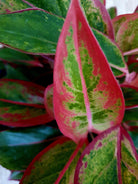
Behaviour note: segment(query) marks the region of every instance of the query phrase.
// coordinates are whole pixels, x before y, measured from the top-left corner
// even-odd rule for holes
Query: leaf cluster
[[[138,17],[137,8],[134,13],[117,16],[117,11],[115,7],[108,10],[105,9],[106,0],[41,0],[37,1],[33,0],[0,0],[0,7],[0,99],[0,164],[4,167],[11,170],[10,180],[19,180],[20,184],[39,184],[43,183],[52,184],[99,184],[103,183],[116,184],[138,184],[138,94],[138,56],[137,33]]]

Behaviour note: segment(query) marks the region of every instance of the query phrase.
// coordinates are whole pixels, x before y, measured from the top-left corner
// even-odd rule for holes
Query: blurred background
[[[137,5],[138,7],[138,1],[136,0],[106,0],[106,8],[115,7],[113,6],[117,7],[117,13],[118,15],[128,13],[133,13],[133,12],[136,8]],[[16,181],[10,181],[8,180],[10,173],[11,172],[1,166],[0,167],[0,184],[17,184],[20,182]]]

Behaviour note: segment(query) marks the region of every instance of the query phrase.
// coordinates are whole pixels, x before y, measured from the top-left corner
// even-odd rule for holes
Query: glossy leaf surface
[[[125,62],[123,58],[122,54],[120,50],[115,43],[108,38],[104,35],[98,31],[94,29],[92,29],[93,33],[97,40],[100,45],[100,46],[106,57],[109,64],[110,65],[113,72],[115,76],[121,75],[122,73],[127,71],[127,66],[126,68]]]
[[[7,13],[23,9],[27,8],[31,7],[30,6],[21,0],[1,0],[0,3],[0,14],[3,13]]]
[[[0,15],[0,42],[6,45],[10,45],[11,47],[31,53],[40,54],[55,53],[57,42],[60,32],[60,28],[62,27],[63,23],[63,19],[61,18],[45,12],[39,9],[33,10],[29,9],[31,10],[26,10],[18,12],[11,14]]]
[[[137,33],[138,17],[138,13],[137,15],[132,17],[133,18],[130,18],[122,24],[117,33],[116,38],[117,43],[122,50],[124,52],[132,50],[138,48],[138,38]]]
[[[44,106],[44,92],[45,88],[44,87],[31,82],[24,81],[20,80],[8,79],[1,79],[0,82],[0,101],[3,100],[7,101],[8,102],[19,104],[35,104],[42,105],[42,109]]]
[[[33,158],[42,150],[51,143],[52,139],[54,140],[61,134],[59,130],[55,128],[49,127],[42,125],[44,126],[39,126],[31,128],[27,128],[7,130],[0,132],[0,165],[7,168],[7,169],[14,170],[25,170]]]
[[[25,172],[25,173],[20,183],[21,184],[28,184],[34,182],[37,184],[48,183],[46,184],[51,184],[55,182],[63,168],[69,159],[71,155],[75,149],[76,148],[76,144],[72,141],[66,138],[61,138],[63,139],[60,139],[49,146],[44,150],[37,155],[31,163]],[[75,158],[66,172],[62,179],[59,183],[62,184],[66,184],[73,183],[74,177],[74,173],[77,162],[81,153],[81,151],[80,151]]]
[[[53,103],[53,84],[52,84],[48,86],[45,91],[44,100],[45,107],[50,116],[54,118],[55,116],[54,117]]]
[[[118,85],[112,73],[105,57],[98,43],[90,29],[80,8],[78,1],[73,1],[70,8],[61,34],[59,40],[57,48],[54,72],[54,109],[55,117],[57,121],[59,127],[63,134],[71,138],[77,143],[81,137],[86,137],[88,132],[92,130],[97,133],[102,131],[113,125],[121,123],[123,117],[124,109],[124,100],[122,94]]]
[[[66,17],[66,16],[70,2],[70,0],[59,0],[61,1],[57,0],[53,0],[51,4],[51,1],[49,0],[38,0],[40,1],[32,0],[28,0],[28,2],[29,2],[36,6],[37,7],[41,8],[49,12],[62,17]]]
[[[111,38],[114,39],[114,34],[112,25],[110,17],[104,5],[98,0],[80,0],[81,4],[82,8],[83,7],[85,14],[87,18],[87,20],[91,28],[94,28],[106,34]]]
[[[94,141],[89,144],[84,151],[81,156],[79,160],[76,168],[74,184],[83,184],[106,183],[110,183],[119,184],[123,183],[136,184],[138,181],[138,156],[132,141],[128,133],[121,127],[118,126],[107,130],[94,139]]]

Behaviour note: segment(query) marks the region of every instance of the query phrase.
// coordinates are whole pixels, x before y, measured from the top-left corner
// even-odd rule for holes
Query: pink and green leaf
[[[105,57],[94,35],[90,29],[86,20],[82,12],[79,3],[80,2],[73,0],[60,36],[57,48],[54,72],[54,109],[55,117],[57,121],[59,127],[63,134],[71,138],[77,143],[82,138],[86,138],[88,131],[92,131],[98,133],[114,125],[121,123],[123,117],[124,111],[124,99],[121,92],[120,88],[113,75]]]
[[[138,48],[138,39],[137,32],[138,18],[138,14],[134,16],[133,16],[124,22],[120,27],[117,33],[116,38],[117,43],[122,50],[124,52],[132,50]]]
[[[44,105],[44,92],[45,88],[31,82],[17,80],[11,79],[1,79],[0,82],[0,86],[1,88],[0,92],[1,96],[0,101],[0,124],[6,125],[9,126],[14,126],[23,127],[36,125],[43,124],[52,120],[52,119],[46,111]]]
[[[72,141],[66,138],[62,138],[53,143],[37,155],[33,160],[25,172],[25,173],[20,183],[21,184],[28,184],[34,182],[37,184],[41,184],[47,182],[45,183],[50,184],[55,183],[60,173],[61,172],[73,153],[76,148],[76,144]],[[74,177],[74,173],[77,162],[84,148],[81,147],[71,164],[69,166],[66,172],[63,177],[59,183],[62,184],[66,184],[73,183]]]
[[[114,39],[114,34],[112,25],[110,17],[104,5],[98,0],[80,0],[81,4],[82,7],[84,11],[87,18],[87,20],[91,28],[94,28],[106,34],[111,38]]]
[[[127,57],[129,58],[128,59],[127,64],[130,72],[136,71],[134,72],[138,73],[138,60],[137,62],[138,58],[138,55],[131,55]]]
[[[124,126],[126,130],[132,132],[137,132],[138,135],[138,121],[133,121],[135,122],[131,121],[127,121],[129,122],[124,122],[123,124],[123,128]]]
[[[44,100],[45,107],[47,111],[51,117],[55,118],[54,114],[53,101],[53,84],[50,85],[46,87],[48,88],[45,89]]]
[[[0,16],[0,42],[5,45],[9,46],[18,50],[22,50],[22,51],[34,54],[47,54],[51,53],[51,54],[55,53],[58,39],[63,23],[63,18],[57,16],[44,11],[44,10],[36,8],[32,8],[34,9],[28,9],[19,11],[9,14],[4,14]]]
[[[0,124],[3,125],[9,126],[22,127],[34,126],[42,124],[44,124],[53,120],[46,111],[45,108],[41,108],[34,105],[22,105],[10,103],[2,101],[0,101]]]
[[[77,184],[85,184],[92,183],[90,184],[99,183],[114,183],[118,184],[125,183],[130,183],[136,184],[138,181],[138,156],[135,149],[134,145],[128,133],[120,126],[115,126],[117,127],[111,128],[102,133],[91,142],[86,148],[83,152],[78,162],[75,173],[75,178],[74,183]]]
[[[126,65],[124,59],[120,50],[114,42],[105,36],[105,35],[94,29],[92,29],[92,31],[98,42],[101,48],[105,55],[108,62],[111,67],[112,70],[115,76],[118,76],[128,72],[127,66]]]
[[[119,29],[125,21],[126,21],[130,18],[131,18],[137,14],[135,13],[133,14],[125,14],[117,16],[112,20],[112,21],[113,26],[114,30],[116,36]]]
[[[100,0],[101,3],[105,5],[106,5],[106,0]]]
[[[28,105],[28,104],[41,105],[40,107],[42,106],[43,109],[44,105],[44,92],[45,88],[44,87],[31,82],[19,80],[11,79],[1,79],[0,82],[0,101],[3,101],[17,104],[21,104]]]
[[[0,3],[0,14],[4,13],[8,13],[19,10],[29,8],[31,7],[22,0],[1,0]]]

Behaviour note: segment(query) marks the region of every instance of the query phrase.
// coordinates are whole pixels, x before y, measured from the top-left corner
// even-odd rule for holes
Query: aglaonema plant
[[[33,0],[23,1],[11,1],[3,0],[0,4],[1,8],[0,13],[0,42],[2,46],[0,49],[0,164],[12,171],[10,178],[12,180],[19,180],[21,184],[39,184],[43,183],[50,184],[99,184],[103,183],[116,184],[138,184],[138,126],[138,74],[137,56],[138,52],[137,41],[136,28],[138,17],[137,11],[131,14],[116,16],[116,9],[109,10],[110,16],[105,7],[106,2],[97,0],[88,0],[46,1],[41,0],[38,2]]]

